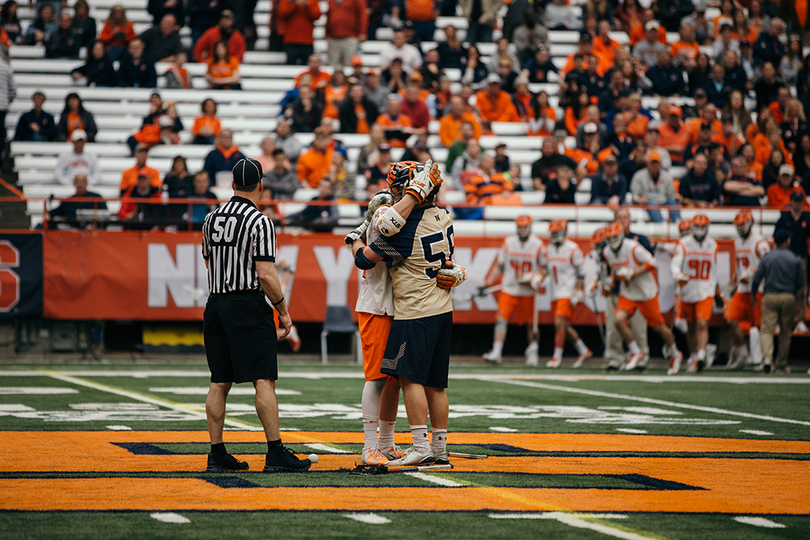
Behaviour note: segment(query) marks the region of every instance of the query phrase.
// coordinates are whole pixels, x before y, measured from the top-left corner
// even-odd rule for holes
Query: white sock
[[[413,441],[413,445],[416,450],[423,451],[427,451],[429,448],[428,430],[426,425],[417,425],[415,426],[410,426],[412,434]]]
[[[580,339],[576,342],[576,347],[577,351],[581,354],[585,354],[588,350],[588,349],[584,342]]]
[[[628,345],[628,347],[629,351],[633,354],[639,353],[641,352],[635,340]]]
[[[447,429],[433,429],[432,432],[431,449],[434,455],[440,455],[446,453]]]
[[[749,356],[748,350],[747,346],[745,344],[741,345],[737,348],[739,354],[746,357]]]
[[[698,350],[696,357],[697,357],[697,360],[705,360],[706,356],[706,352],[705,348],[701,348],[703,349]]]
[[[493,342],[492,352],[495,356],[499,357],[502,355],[503,343],[504,342]]]
[[[556,359],[561,360],[563,355],[563,348],[555,348],[553,353],[553,357]]]
[[[382,450],[386,450],[395,445],[395,439],[394,437],[396,421],[379,420],[379,432],[378,447]]]
[[[386,382],[386,378],[370,381],[366,381],[363,390],[361,403],[364,433],[364,448],[368,449],[377,448],[377,430],[379,422],[380,397]]]
[[[677,346],[675,342],[674,341],[670,349],[670,356],[674,356],[678,354],[678,350]]]

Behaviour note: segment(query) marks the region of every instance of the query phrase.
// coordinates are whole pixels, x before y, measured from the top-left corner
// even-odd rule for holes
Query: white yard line
[[[649,433],[645,430],[636,429],[628,428],[616,428],[616,431],[633,434],[646,434]]]
[[[315,443],[308,443],[304,445],[314,450],[318,450],[324,452],[330,453],[345,454],[350,454],[351,452],[332,446],[323,444]]]
[[[154,519],[166,523],[179,524],[183,524],[190,523],[189,519],[179,514],[170,512],[166,513],[160,512],[162,513],[153,513],[149,515]]]
[[[700,406],[668,401],[622,394],[618,394],[591,390],[539,383],[520,380],[510,380],[496,379],[495,382],[542,389],[574,393],[608,398],[629,400],[666,406],[741,417],[774,422],[810,426],[810,422],[742,412],[710,407]],[[481,378],[481,381],[494,380],[490,378]]]
[[[391,523],[391,520],[373,513],[352,513],[350,514],[344,514],[344,517],[360,522],[368,524],[386,524]]]
[[[759,430],[744,429],[742,430],[738,430],[742,433],[764,436],[770,436],[774,434],[771,432]]]
[[[567,381],[571,382],[584,381],[668,383],[705,383],[803,385],[810,385],[810,378],[803,377],[789,378],[782,378],[767,376],[692,376],[688,375],[675,377],[648,375],[628,375],[570,374],[512,374],[479,372],[481,373],[451,373],[449,377],[454,380],[506,380],[513,379],[547,381]],[[131,377],[136,378],[201,377],[210,378],[210,372],[202,370],[60,370],[61,374],[80,377]],[[288,378],[317,380],[322,379],[363,379],[362,370],[341,372],[293,371],[279,373],[280,379]],[[0,377],[14,377],[41,376],[43,372],[36,370],[0,370]]]
[[[592,530],[615,538],[619,538],[625,540],[654,540],[655,537],[645,536],[638,533],[616,528],[602,523],[595,522],[589,520],[596,519],[626,519],[627,515],[599,514],[576,514],[560,512],[545,512],[543,513],[507,514],[489,514],[489,517],[495,519],[546,519],[555,520],[559,522],[573,527]]]
[[[758,527],[769,528],[784,528],[787,527],[783,524],[778,523],[765,518],[752,516],[739,516],[732,518],[737,522]]]
[[[107,429],[115,431],[131,431],[132,429],[133,428],[127,426],[121,425],[109,425],[108,424]]]
[[[403,473],[403,474],[425,481],[440,485],[446,487],[465,487],[465,484],[460,483],[444,478],[427,474],[420,472],[411,472],[407,473]]]
[[[188,413],[195,415],[202,420],[206,419],[205,411],[199,407],[195,406],[152,397],[145,395],[86,380],[59,372],[47,370],[37,371],[38,376],[47,376],[65,382],[129,398],[134,400]],[[264,431],[261,427],[225,418],[225,425],[236,428],[249,431]]]
[[[498,432],[509,433],[516,432],[519,430],[515,429],[506,427],[494,426],[496,427],[489,427],[488,429],[492,431]]]

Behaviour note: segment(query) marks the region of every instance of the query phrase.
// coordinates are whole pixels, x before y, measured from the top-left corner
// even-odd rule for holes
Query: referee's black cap
[[[260,162],[251,158],[243,158],[234,167],[232,171],[235,185],[246,186],[255,184],[262,180],[263,176],[263,169]]]

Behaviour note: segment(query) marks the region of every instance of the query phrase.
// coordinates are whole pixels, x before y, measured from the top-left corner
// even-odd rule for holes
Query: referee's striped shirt
[[[249,290],[260,290],[260,284],[255,265],[256,261],[275,261],[276,251],[276,238],[273,224],[269,218],[261,213],[251,201],[243,197],[235,196],[228,202],[206,216],[203,226],[202,255],[208,262],[208,276],[209,290],[211,294],[221,294]]]

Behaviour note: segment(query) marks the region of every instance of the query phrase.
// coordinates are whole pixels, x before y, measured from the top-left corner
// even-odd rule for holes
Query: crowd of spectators
[[[668,218],[678,220],[677,206],[787,206],[793,191],[805,197],[810,184],[810,136],[804,111],[810,104],[810,56],[803,57],[801,35],[808,18],[791,3],[762,0],[708,2],[704,0],[662,0],[647,8],[635,1],[588,0],[578,11],[564,1],[511,2],[499,22],[502,0],[327,1],[326,28],[328,70],[313,48],[314,24],[322,15],[318,0],[272,1],[269,49],[285,51],[287,62],[303,68],[282,100],[276,130],[261,143],[268,198],[291,199],[299,188],[318,189],[318,199],[352,200],[383,186],[392,149],[405,149],[403,159],[423,160],[431,156],[429,124],[438,120],[438,138],[449,153],[444,169],[448,189],[464,192],[468,205],[518,204],[523,190],[545,191],[545,204],[573,204],[587,177],[590,183],[590,202],[615,207],[627,201],[647,206],[652,221],[665,219],[658,206],[673,206]],[[156,61],[173,63],[165,78],[167,88],[190,88],[186,59],[207,63],[206,81],[212,89],[240,90],[239,62],[256,41],[252,14],[223,9],[223,2],[148,2],[154,26],[137,36],[123,6],[113,6],[99,31],[84,0],[61,10],[51,2],[37,2],[37,18],[24,30],[16,20],[16,2],[5,2],[0,17],[4,43],[42,43],[49,58],[77,58],[82,47],[88,48],[87,61],[71,75],[93,86],[157,87]],[[84,109],[78,94],[70,94],[58,122],[42,110],[43,94],[34,94],[34,109],[20,117],[16,140],[77,142],[76,131],[92,143],[97,130],[92,114]],[[202,167],[211,187],[218,184],[241,155],[231,130],[221,128],[215,100],[207,98],[192,126],[190,143],[214,146]],[[140,130],[127,141],[136,158],[154,145],[179,143],[183,124],[172,104],[163,104],[156,92]],[[510,162],[508,145],[484,148],[479,141],[501,123],[525,124],[527,137],[537,137],[538,157],[526,177]],[[551,59],[550,29],[579,31],[578,47],[559,67]],[[363,43],[387,26],[393,35],[374,68],[366,68],[359,53]],[[351,165],[341,134],[367,135],[369,141]],[[465,36],[451,24],[437,32],[437,17],[458,11],[468,20]],[[184,51],[177,31],[187,23],[191,29],[192,50]],[[481,55],[478,45],[493,41],[496,27],[502,31],[489,58]],[[302,149],[298,133],[314,133],[313,145]],[[615,30],[627,32],[627,43],[610,36]],[[532,92],[533,83],[548,83],[541,92]],[[718,14],[707,18],[709,6]]]

